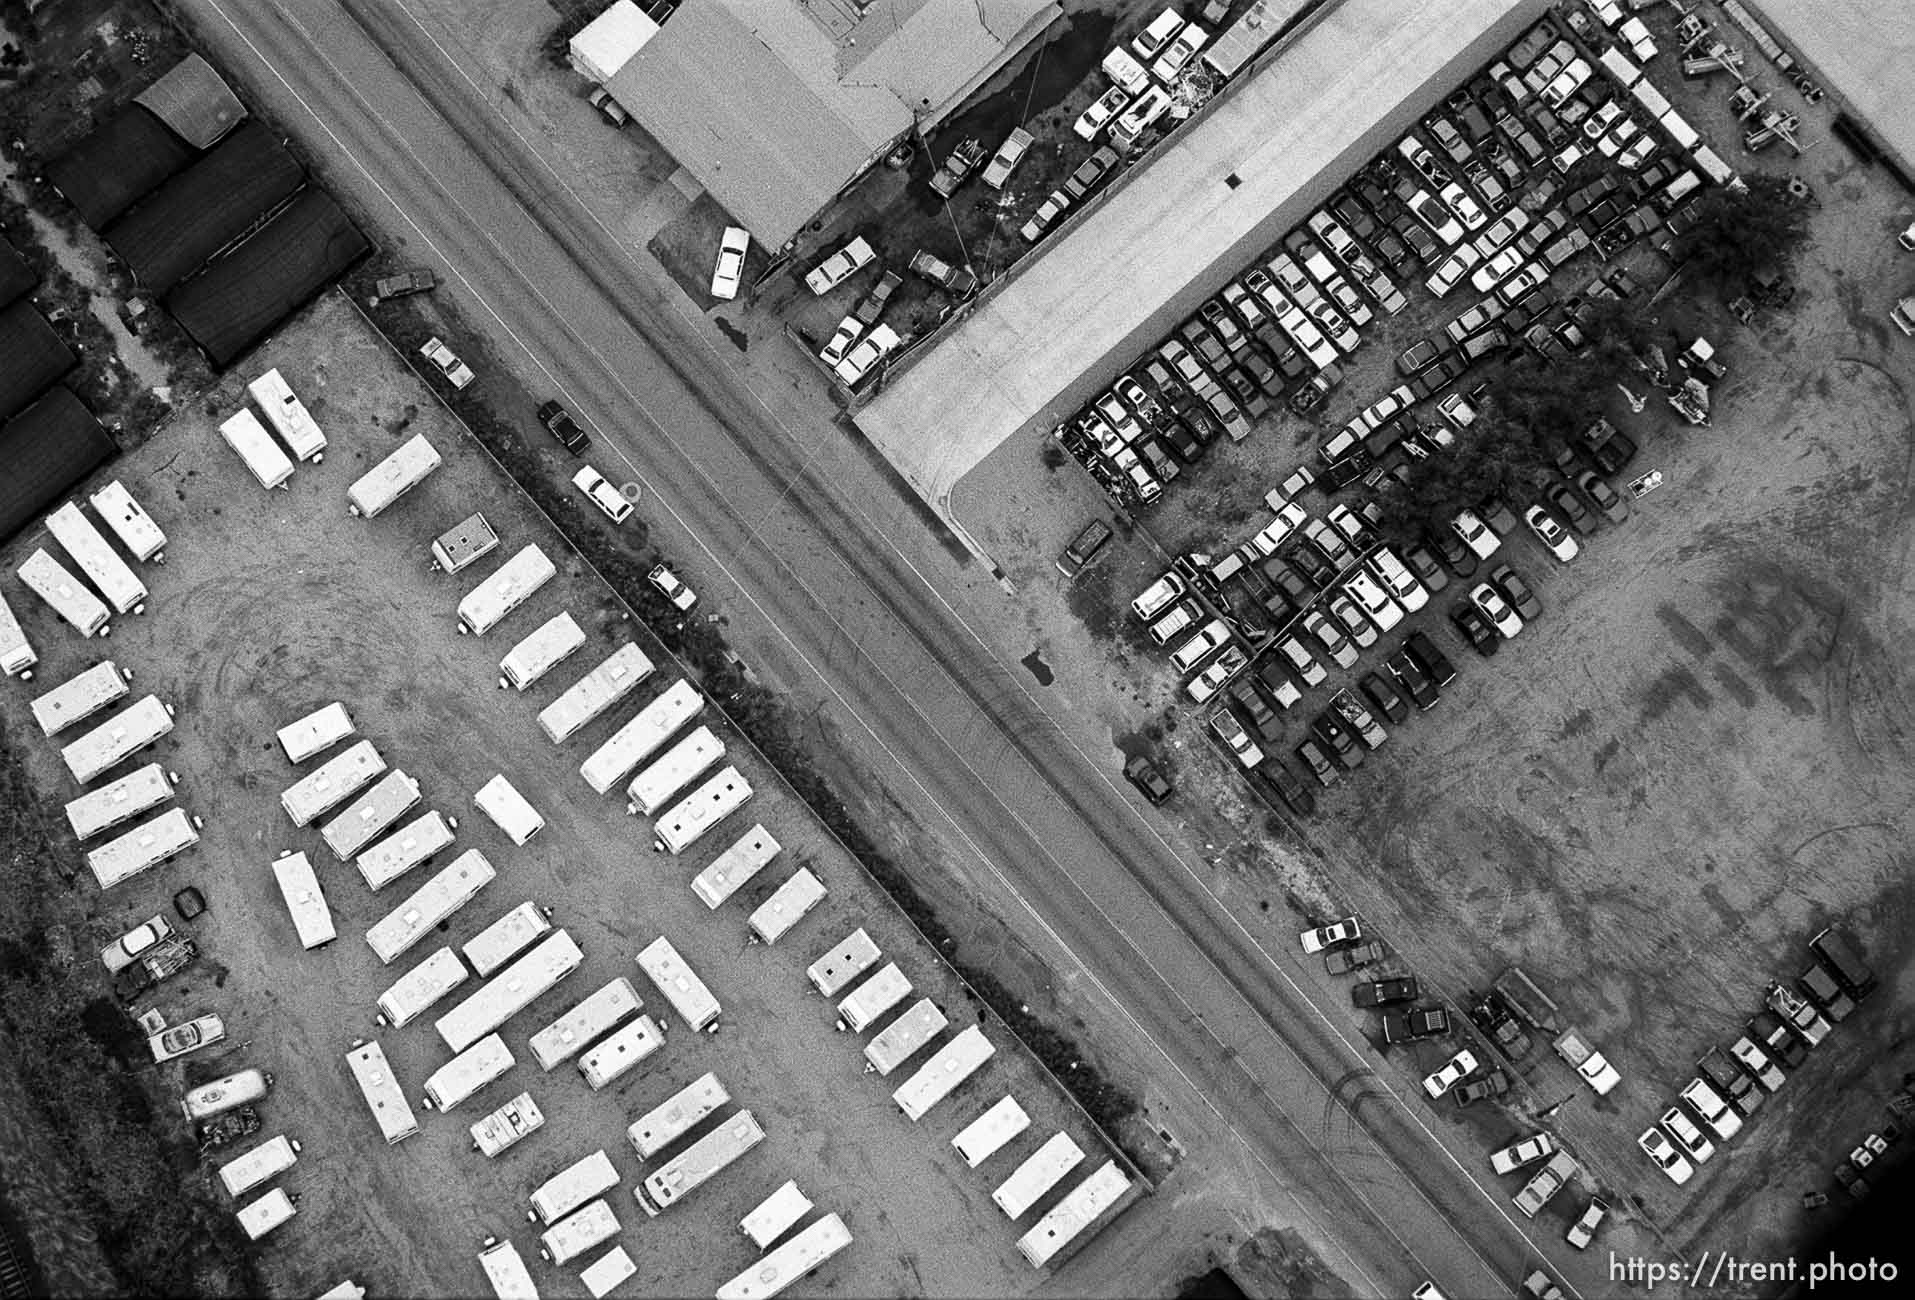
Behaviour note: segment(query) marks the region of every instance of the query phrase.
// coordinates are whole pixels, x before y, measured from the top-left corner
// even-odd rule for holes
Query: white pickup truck
[[[1577,1030],[1570,1028],[1553,1040],[1553,1047],[1560,1056],[1575,1069],[1585,1082],[1599,1095],[1607,1095],[1620,1081],[1620,1074],[1607,1062],[1605,1057],[1582,1038]]]

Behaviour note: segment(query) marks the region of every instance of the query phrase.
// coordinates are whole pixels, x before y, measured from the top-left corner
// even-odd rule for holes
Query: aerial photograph
[[[0,0],[0,1299],[1081,1298],[1088,1300],[1780,1300],[1915,1294],[1915,3],[1868,0]]]

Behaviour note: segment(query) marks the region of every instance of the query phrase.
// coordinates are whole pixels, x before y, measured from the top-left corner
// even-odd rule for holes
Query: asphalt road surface
[[[1450,1296],[1509,1294],[1542,1252],[1593,1281],[1552,1231],[1518,1221],[1470,1142],[1453,1152],[1425,1122],[1426,1105],[1371,1069],[1372,1056],[1312,1004],[1291,932],[1251,933],[1208,893],[1198,864],[1169,844],[1098,764],[1077,749],[961,615],[952,561],[922,529],[888,538],[871,507],[903,518],[882,478],[814,473],[817,451],[839,437],[821,394],[811,428],[788,422],[763,403],[671,284],[628,252],[515,129],[456,51],[394,0],[181,0],[211,48],[323,162],[329,179],[427,264],[439,264],[466,314],[536,393],[557,392],[595,427],[594,460],[617,480],[616,455],[646,487],[655,538],[687,556],[747,660],[824,697],[917,816],[971,854],[1058,973],[1160,1058],[1164,1096],[1152,1096],[1188,1149],[1252,1169],[1343,1251],[1329,1265],[1376,1295],[1404,1295],[1430,1277]],[[1096,1276],[1096,1244],[1072,1264],[1074,1289]]]

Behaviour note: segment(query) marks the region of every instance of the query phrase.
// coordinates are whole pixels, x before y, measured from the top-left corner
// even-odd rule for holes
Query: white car
[[[1265,756],[1260,747],[1254,743],[1237,717],[1227,708],[1219,708],[1210,715],[1209,724],[1212,731],[1230,750],[1240,764],[1247,769],[1253,768],[1262,762]]]
[[[1709,1083],[1697,1077],[1681,1090],[1680,1097],[1708,1126],[1719,1140],[1726,1142],[1738,1134],[1742,1125],[1742,1120]]]
[[[652,586],[676,608],[682,612],[690,611],[697,603],[699,597],[666,565],[662,563],[655,566],[648,572],[647,577]]]
[[[865,237],[859,236],[825,260],[807,275],[806,282],[813,295],[821,295],[838,286],[858,270],[875,260],[875,251]]]
[[[1407,205],[1412,214],[1427,227],[1444,246],[1453,247],[1463,238],[1466,232],[1462,223],[1437,199],[1426,190],[1418,189],[1412,196]]]
[[[1647,133],[1641,133],[1617,154],[1616,161],[1618,167],[1628,172],[1639,168],[1657,153],[1659,147],[1655,139]]]
[[[1359,919],[1354,916],[1348,916],[1328,925],[1300,932],[1300,942],[1304,953],[1311,954],[1321,952],[1331,947],[1360,940],[1362,935]]]
[[[1182,28],[1152,65],[1152,71],[1158,80],[1167,84],[1173,81],[1207,41],[1209,33],[1199,25],[1192,23]]]
[[[1172,665],[1180,674],[1190,672],[1230,640],[1229,626],[1220,618],[1215,618],[1172,652],[1171,659]]]
[[[1476,292],[1487,294],[1503,280],[1523,264],[1523,254],[1515,248],[1504,248],[1491,256],[1474,271],[1471,278],[1472,287]]]
[[[1461,244],[1452,249],[1445,259],[1435,267],[1426,279],[1426,288],[1435,296],[1439,298],[1446,296],[1477,261],[1478,253],[1472,244]]]
[[[1456,1052],[1442,1067],[1428,1075],[1422,1081],[1425,1092],[1433,1100],[1439,1099],[1447,1093],[1451,1087],[1478,1068],[1478,1061],[1470,1050],[1463,1049]]]
[[[1505,306],[1511,306],[1527,292],[1548,282],[1549,272],[1541,262],[1532,262],[1511,274],[1497,286],[1497,298]]]
[[[175,930],[164,915],[156,915],[125,933],[101,950],[101,959],[108,972],[116,973],[134,964],[144,953],[175,935]]]
[[[1086,109],[1076,121],[1073,128],[1075,133],[1085,140],[1090,141],[1112,120],[1116,118],[1130,102],[1130,96],[1122,87],[1113,87]]]
[[[1479,559],[1487,559],[1494,554],[1500,545],[1500,538],[1473,511],[1465,510],[1458,513],[1451,522],[1452,529]]]
[[[819,354],[821,360],[835,369],[864,330],[864,324],[854,315],[849,314],[841,319],[831,339]]]
[[[1487,621],[1505,638],[1513,638],[1523,631],[1523,622],[1506,600],[1493,586],[1486,582],[1477,585],[1470,593],[1470,600]]]
[[[1128,444],[1135,441],[1142,434],[1142,426],[1120,398],[1113,392],[1106,392],[1094,402],[1096,413],[1108,423],[1122,442]]]
[[[1305,687],[1314,687],[1326,679],[1327,672],[1295,636],[1288,636],[1278,643],[1278,648]]]
[[[1525,209],[1518,207],[1506,213],[1476,237],[1475,246],[1480,254],[1488,256],[1512,242],[1531,220],[1531,214]]]
[[[420,355],[432,363],[456,390],[462,390],[475,381],[474,372],[460,360],[442,340],[434,336],[421,346]]]
[[[1487,217],[1475,199],[1458,183],[1451,182],[1442,186],[1438,192],[1439,197],[1451,210],[1469,231],[1479,230],[1487,224]]]
[[[149,1046],[155,1062],[165,1062],[221,1041],[225,1036],[225,1028],[221,1017],[215,1014],[208,1014],[183,1024],[169,1028],[149,1038]]]
[[[1579,555],[1579,545],[1547,509],[1539,505],[1534,505],[1525,510],[1524,519],[1532,532],[1559,562],[1567,563]]]
[[[1368,573],[1358,572],[1345,581],[1344,588],[1380,632],[1388,632],[1402,621],[1404,614],[1402,607],[1389,597]]]
[[[1625,117],[1626,111],[1622,104],[1614,99],[1610,99],[1590,114],[1582,124],[1582,131],[1586,139],[1593,142],[1599,140],[1619,121]]]
[[[1565,1239],[1576,1250],[1586,1249],[1592,1241],[1597,1228],[1607,1215],[1608,1205],[1599,1198],[1593,1198],[1583,1214],[1568,1230]]]
[[[982,183],[989,189],[1001,189],[1011,174],[1021,162],[1034,142],[1034,136],[1029,130],[1020,127],[1013,130],[1002,143],[982,174]]]
[[[634,511],[634,504],[620,493],[618,489],[598,471],[589,465],[585,465],[576,472],[572,481],[602,512],[616,524],[623,523]]]
[[[1637,63],[1647,63],[1657,55],[1658,49],[1645,24],[1639,17],[1632,17],[1617,28],[1617,35],[1627,44]]]
[[[1559,108],[1589,78],[1593,70],[1587,61],[1578,57],[1560,72],[1541,92],[1541,97],[1551,108]]]
[[[726,301],[735,299],[741,285],[743,269],[750,242],[749,232],[739,227],[727,227],[723,233],[710,288],[713,298]]]
[[[1360,344],[1360,336],[1345,317],[1325,299],[1320,296],[1305,309],[1319,329],[1345,354],[1353,354]]]
[[[1231,645],[1213,662],[1186,685],[1186,692],[1193,702],[1203,704],[1216,695],[1219,690],[1247,664],[1247,653],[1242,646]],[[1262,752],[1251,746],[1256,759],[1244,761],[1247,768],[1262,760]]]
[[[1148,62],[1161,53],[1170,41],[1185,25],[1182,17],[1175,8],[1167,8],[1131,41],[1131,48],[1139,59]]]
[[[1297,502],[1288,502],[1277,511],[1275,519],[1251,538],[1251,543],[1260,554],[1267,557],[1273,555],[1289,534],[1301,525],[1307,516],[1307,512]]]
[[[1124,111],[1111,126],[1111,139],[1119,148],[1127,148],[1137,140],[1141,133],[1169,109],[1171,102],[1169,94],[1160,87],[1151,86],[1136,98]]]
[[[1413,613],[1423,608],[1429,598],[1429,592],[1389,548],[1381,548],[1370,558],[1369,567],[1371,572],[1381,584],[1406,611]]]
[[[1550,1133],[1538,1133],[1513,1143],[1491,1154],[1492,1169],[1499,1175],[1506,1175],[1555,1152],[1558,1148],[1557,1140]]]
[[[1693,1167],[1675,1148],[1660,1128],[1652,1126],[1638,1137],[1638,1146],[1665,1174],[1674,1184],[1681,1185],[1687,1182],[1694,1172]]]
[[[1266,295],[1266,300],[1272,308],[1278,325],[1291,339],[1310,362],[1320,370],[1340,360],[1340,353],[1336,347],[1295,303],[1283,298]]]
[[[1660,1124],[1686,1156],[1698,1164],[1706,1162],[1714,1153],[1714,1145],[1697,1127],[1680,1108],[1672,1107],[1660,1117]]]
[[[848,387],[855,387],[902,341],[889,325],[880,323],[850,350],[834,368],[835,376]]]

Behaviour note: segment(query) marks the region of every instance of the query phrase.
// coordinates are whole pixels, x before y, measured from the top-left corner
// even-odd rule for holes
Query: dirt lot
[[[1817,147],[1799,162],[1741,151],[1725,103],[1731,83],[1683,83],[1662,58],[1656,80],[1736,168],[1792,171],[1812,184],[1819,204],[1794,306],[1742,327],[1685,288],[1663,303],[1658,328],[1715,338],[1730,365],[1709,430],[1687,430],[1666,407],[1606,412],[1644,448],[1627,473],[1661,468],[1667,484],[1560,568],[1525,534],[1502,552],[1538,586],[1546,615],[1491,662],[1472,656],[1445,620],[1455,586],[1415,617],[1455,658],[1461,675],[1434,714],[1405,725],[1300,828],[1270,814],[1212,745],[1156,650],[1137,639],[1124,606],[1180,548],[1220,554],[1268,518],[1260,494],[1307,455],[1318,425],[1340,422],[1386,387],[1394,350],[1469,305],[1468,293],[1437,306],[1421,289],[1387,332],[1367,336],[1358,372],[1315,422],[1267,422],[1243,445],[1221,445],[1083,577],[1065,587],[1051,561],[1106,501],[1074,466],[1051,467],[1040,444],[1007,445],[960,486],[956,510],[1021,588],[1020,618],[1001,629],[1005,652],[1042,661],[1091,745],[1156,745],[1177,771],[1177,815],[1219,869],[1216,890],[1247,908],[1288,899],[1294,921],[1354,907],[1448,1000],[1519,960],[1622,1069],[1626,1085],[1599,1103],[1544,1048],[1511,1110],[1474,1113],[1485,1147],[1539,1122],[1554,1128],[1641,1228],[1677,1249],[1781,1253],[1817,1228],[1800,1195],[1834,1188],[1827,1171],[1886,1116],[1883,1103],[1907,1070],[1915,992],[1910,972],[1911,664],[1902,642],[1915,606],[1910,467],[1915,350],[1884,319],[1910,272],[1891,235],[1909,221],[1910,198],[1856,163],[1826,131],[1830,112],[1793,103]],[[1884,975],[1884,989],[1821,1048],[1740,1139],[1679,1193],[1633,1147],[1710,1047],[1733,1040],[1771,978],[1791,979],[1809,963],[1804,941],[1830,919],[1851,925]],[[1290,723],[1284,756],[1328,694],[1318,687]],[[1666,273],[1645,247],[1625,259],[1652,286]],[[1598,270],[1586,254],[1558,275],[1572,289]],[[1407,1052],[1406,1080],[1441,1053]],[[1661,9],[1650,16],[1666,51],[1672,43]]]
[[[83,951],[158,909],[186,882],[204,891],[211,911],[191,926],[203,963],[162,987],[159,1004],[173,1022],[212,1009],[227,1018],[229,1043],[154,1076],[162,1105],[189,1083],[252,1064],[276,1075],[263,1130],[298,1136],[306,1151],[285,1185],[302,1195],[299,1217],[263,1247],[276,1294],[313,1293],[349,1275],[380,1295],[482,1290],[474,1253],[486,1233],[511,1235],[547,1294],[579,1294],[575,1273],[535,1263],[536,1237],[521,1217],[525,1192],[560,1166],[603,1146],[630,1181],[637,1169],[622,1131],[630,1119],[709,1068],[762,1120],[770,1137],[759,1149],[657,1224],[644,1219],[623,1189],[614,1197],[639,1274],[626,1293],[685,1294],[714,1286],[751,1262],[736,1221],[787,1177],[846,1220],[858,1240],[820,1280],[852,1294],[1017,1294],[1036,1281],[988,1194],[1013,1163],[1062,1126],[1094,1153],[1100,1144],[995,1023],[986,1023],[999,1055],[921,1126],[908,1126],[804,978],[803,967],[860,923],[961,1026],[974,1009],[883,898],[734,742],[731,755],[760,792],[749,808],[681,859],[661,857],[615,798],[592,799],[575,766],[616,724],[607,717],[559,751],[535,729],[535,712],[623,638],[643,635],[340,297],[329,295],[240,370],[281,366],[333,440],[324,465],[300,467],[288,494],[264,495],[216,434],[216,419],[238,404],[242,374],[230,378],[115,469],[172,538],[145,617],[119,621],[108,644],[83,644],[20,590],[14,603],[43,655],[37,687],[59,682],[108,653],[178,709],[178,729],[151,753],[181,775],[180,804],[207,822],[200,847],[103,897],[83,875],[71,902]],[[341,1058],[353,1040],[377,1034],[411,1096],[447,1055],[426,1018],[397,1031],[374,1029],[374,997],[397,974],[374,961],[358,935],[426,876],[420,870],[376,897],[312,835],[289,830],[275,797],[295,777],[272,741],[274,728],[332,698],[348,702],[364,734],[425,786],[426,804],[461,818],[458,848],[482,848],[501,877],[448,926],[454,945],[527,896],[551,908],[588,954],[582,971],[509,1026],[515,1052],[530,1033],[615,975],[633,976],[647,1002],[658,1002],[631,955],[658,933],[670,934],[726,1005],[720,1033],[694,1041],[677,1031],[657,1059],[596,1096],[569,1068],[536,1079],[527,1061],[446,1118],[420,1111],[421,1135],[384,1149]],[[426,544],[440,529],[482,506],[511,550],[535,540],[562,565],[562,576],[485,639],[456,636],[453,604],[494,561],[453,579],[430,570]],[[445,466],[388,513],[369,523],[345,513],[344,486],[404,438],[423,431],[447,458]],[[783,865],[715,914],[696,902],[684,882],[754,820],[771,827],[784,845]],[[266,863],[294,846],[315,855],[342,938],[313,954],[298,949]],[[589,646],[523,697],[496,690],[497,660],[513,641],[564,607],[588,629]],[[800,862],[823,877],[832,895],[775,949],[746,944],[745,911]],[[947,1139],[1008,1090],[1033,1113],[1033,1128],[981,1171],[963,1170]],[[492,1163],[471,1152],[465,1126],[525,1087],[548,1115],[546,1128]],[[545,834],[517,849],[470,807],[470,791],[503,770],[549,820]],[[51,804],[75,795],[52,743],[32,743],[26,759]],[[35,735],[19,688],[3,698],[15,734]],[[9,568],[44,537],[29,534],[6,548]]]

